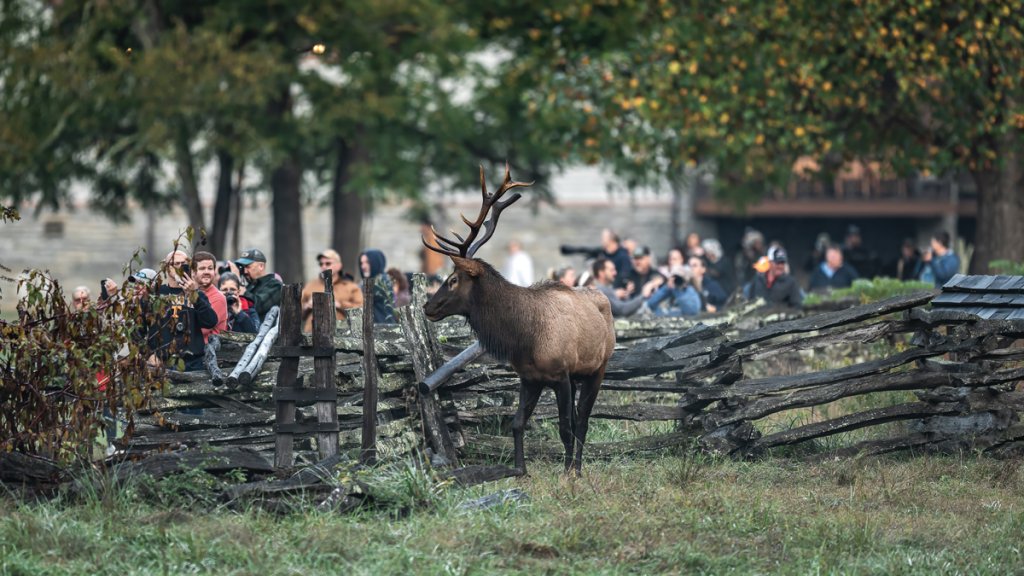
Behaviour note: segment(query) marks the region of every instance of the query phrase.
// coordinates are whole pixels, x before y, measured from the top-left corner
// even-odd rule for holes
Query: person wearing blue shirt
[[[825,260],[814,270],[809,283],[809,291],[820,290],[830,288],[848,288],[859,277],[857,271],[851,266],[845,263],[841,248],[830,244],[825,250]]]
[[[960,271],[960,258],[950,249],[950,234],[945,231],[939,231],[931,237],[931,249],[925,252],[921,258],[921,264],[922,270],[920,276],[921,280],[931,279],[936,287],[941,287]]]
[[[700,314],[702,307],[701,296],[692,285],[693,273],[687,266],[675,266],[670,271],[669,281],[656,290],[646,302],[648,308],[657,316],[690,316]],[[667,308],[660,305],[664,302],[668,302]]]

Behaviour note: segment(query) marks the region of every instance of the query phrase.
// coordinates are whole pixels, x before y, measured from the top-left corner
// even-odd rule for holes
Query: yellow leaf
[[[690,74],[695,74],[698,72],[699,66],[698,62],[695,60],[689,64],[689,66],[688,70]]]
[[[725,124],[729,122],[730,118],[729,114],[724,112],[720,115],[719,119],[719,123]]]
[[[801,137],[805,136],[806,132],[804,128],[800,126],[799,126],[794,129],[794,133],[797,137]]]
[[[765,141],[765,136],[762,134],[758,134],[755,138],[755,143],[758,145],[763,145]]]
[[[825,81],[822,85],[822,90],[826,92],[827,92],[831,91],[832,87],[832,83],[829,81]]]
[[[671,61],[668,66],[669,72],[674,75],[678,75],[682,68],[681,63],[677,61]]]

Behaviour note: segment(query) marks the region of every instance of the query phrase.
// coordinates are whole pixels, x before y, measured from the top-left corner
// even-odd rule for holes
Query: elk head
[[[520,193],[514,193],[502,201],[502,197],[509,189],[533,185],[529,183],[512,181],[507,163],[503,184],[491,195],[487,191],[483,166],[479,167],[482,192],[481,207],[476,221],[471,221],[461,214],[462,221],[471,229],[465,239],[454,231],[450,232],[457,240],[442,236],[432,227],[431,229],[439,245],[434,246],[421,237],[425,246],[430,250],[449,256],[454,264],[455,270],[425,305],[424,312],[428,319],[435,321],[454,315],[468,316],[470,311],[470,295],[474,285],[479,277],[487,272],[488,268],[482,261],[473,258],[478,249],[490,239],[494,232],[501,212],[522,197]],[[481,228],[485,229],[484,235],[477,241]]]

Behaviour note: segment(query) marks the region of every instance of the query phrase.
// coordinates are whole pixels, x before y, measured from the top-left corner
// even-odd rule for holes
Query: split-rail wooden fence
[[[934,292],[923,292],[835,311],[766,322],[764,312],[745,310],[724,316],[687,320],[617,322],[620,348],[614,353],[593,418],[672,423],[667,431],[626,441],[588,446],[590,456],[626,454],[676,446],[746,457],[859,429],[886,426],[859,442],[832,449],[828,455],[878,454],[903,449],[950,451],[968,448],[997,455],[1016,454],[1024,447],[1024,426],[1019,422],[1024,396],[1014,385],[1024,378],[1024,350],[1016,346],[1024,334],[1023,320],[985,320],[965,312],[929,309]],[[501,433],[514,415],[518,380],[509,368],[471,351],[461,355],[472,360],[441,379],[430,377],[445,368],[445,360],[471,347],[475,340],[463,320],[430,323],[422,316],[423,282],[417,281],[412,305],[399,310],[399,326],[377,326],[371,330],[374,362],[365,364],[363,314],[353,309],[336,332],[295,338],[296,331],[284,326],[292,315],[288,303],[299,287],[289,287],[282,310],[282,341],[270,349],[267,364],[248,386],[233,391],[213,385],[209,375],[176,375],[140,423],[128,449],[135,452],[199,445],[250,447],[283,468],[292,462],[270,456],[280,442],[296,443],[299,460],[314,461],[324,456],[324,433],[337,439],[339,450],[365,451],[363,430],[366,381],[375,377],[379,396],[374,413],[376,455],[383,459],[425,448],[436,462],[453,464],[465,458],[506,457],[511,453],[511,435]],[[795,409],[825,406],[846,398],[901,391],[896,404],[862,403],[867,408],[833,416],[821,409],[794,426],[780,426],[778,414]],[[873,343],[884,353],[849,365],[818,370],[809,369],[806,361],[847,347],[855,351]],[[239,358],[249,336],[225,334],[219,359],[227,368]],[[285,393],[279,374],[295,372],[292,381],[317,378],[317,391]],[[560,443],[539,441],[528,433],[528,456],[561,455]],[[764,366],[783,358],[795,359],[796,373],[763,376]],[[557,413],[552,403],[539,405],[535,419],[555,418]],[[334,357],[329,382],[315,363]],[[329,413],[305,404],[337,399]],[[292,423],[276,401],[294,402]],[[202,408],[201,414],[182,413],[184,408]]]

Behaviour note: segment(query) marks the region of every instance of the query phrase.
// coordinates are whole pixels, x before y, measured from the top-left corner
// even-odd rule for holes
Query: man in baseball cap
[[[267,270],[267,258],[261,250],[254,248],[250,248],[243,251],[235,261],[240,271],[248,280],[247,295],[255,300],[257,312],[260,318],[265,318],[267,313],[272,307],[280,305],[283,283]]]

